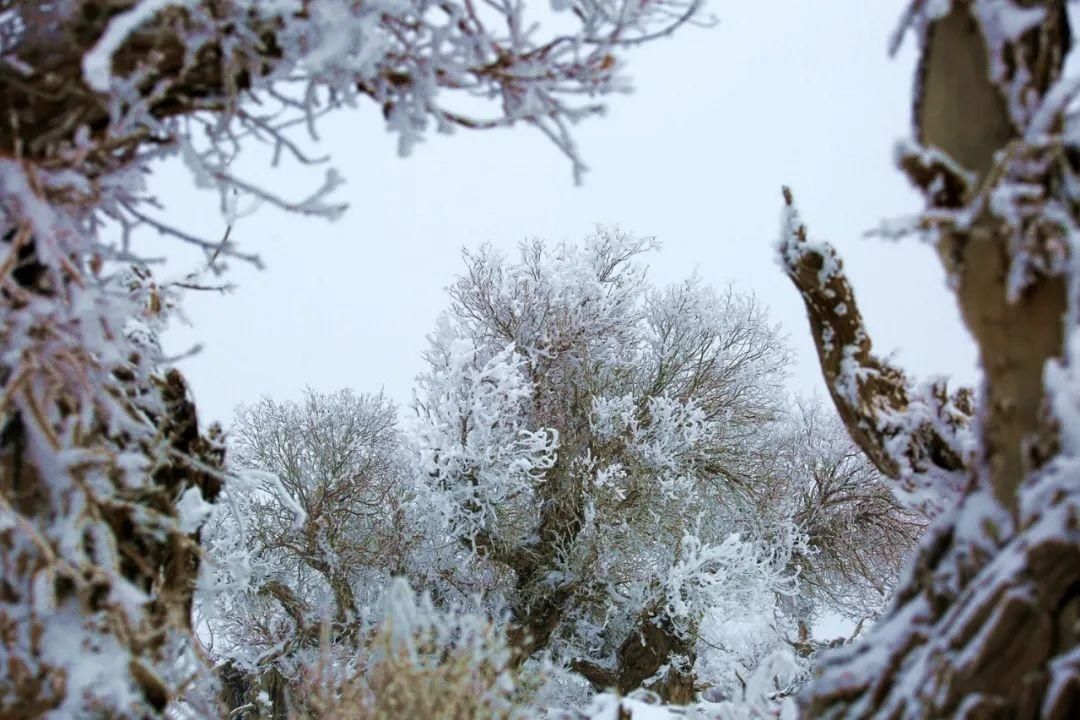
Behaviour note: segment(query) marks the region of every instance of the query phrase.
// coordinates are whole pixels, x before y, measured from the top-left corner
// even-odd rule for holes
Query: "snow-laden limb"
[[[512,559],[506,542],[500,539],[496,528],[499,517],[516,501],[533,493],[535,484],[544,481],[544,473],[554,465],[558,450],[558,430],[551,428],[530,429],[523,420],[524,411],[534,390],[524,371],[525,358],[511,345],[485,358],[485,349],[477,347],[444,317],[428,354],[433,368],[418,379],[425,422],[417,425],[412,441],[417,451],[417,472],[430,480],[420,488],[429,502],[443,514],[450,535],[468,542],[474,549],[506,562]]]
[[[111,18],[104,32],[90,51],[84,55],[82,63],[83,80],[93,91],[106,94],[113,82],[112,71],[113,56],[136,29],[152,20],[154,16],[171,6],[193,5],[197,0],[139,0],[134,5]]]
[[[1057,432],[1044,412],[1044,370],[1047,361],[1061,356],[1064,339],[1060,319],[1067,308],[1066,283],[1070,237],[1076,224],[1071,202],[1070,175],[1065,121],[1070,98],[1075,94],[1075,79],[1059,77],[1071,37],[1063,0],[1036,3],[1042,21],[1032,24],[1031,4],[1002,0],[979,0],[973,3],[955,3],[928,22],[922,33],[922,81],[916,89],[916,132],[923,146],[901,151],[899,163],[928,201],[920,229],[937,248],[958,301],[965,322],[977,342],[985,374],[982,458],[999,502],[1015,511],[1016,493],[1023,476],[1053,455]],[[962,78],[949,59],[963,57],[971,63]],[[966,175],[966,183],[956,183],[957,175]],[[972,90],[991,100],[978,101]]]
[[[161,322],[161,299],[145,272],[128,272],[104,260],[109,254],[94,232],[95,202],[114,195],[109,180],[72,170],[52,172],[28,162],[0,161],[0,348],[0,562],[5,590],[0,597],[0,665],[0,714],[78,716],[94,706],[116,717],[140,717],[160,711],[191,679],[178,674],[201,666],[189,634],[189,614],[199,559],[197,539],[202,503],[213,501],[219,490],[222,449],[215,438],[201,436],[185,384],[177,372],[159,373],[160,354],[155,337]]]
[[[218,489],[218,478],[187,462],[186,457],[214,468],[220,460],[219,452],[197,435],[193,410],[178,374],[141,391],[145,399],[162,403],[140,428],[133,422],[123,435],[108,437],[100,424],[103,411],[83,415],[90,424],[82,427],[69,416],[38,417],[25,414],[7,416],[8,445],[5,449],[4,513],[7,529],[1,551],[8,594],[2,613],[19,628],[0,651],[11,673],[1,685],[1,705],[77,714],[88,704],[103,703],[118,715],[141,714],[146,706],[160,708],[177,688],[171,653],[184,649],[193,568],[198,568],[198,550],[190,533],[198,527],[191,517],[178,516],[170,501],[178,495],[195,493],[212,500]],[[81,442],[67,451],[70,462],[48,465],[41,460],[50,449],[39,447],[20,462],[14,455],[59,426],[83,436]],[[59,502],[56,511],[44,517],[34,510],[44,498],[42,477],[51,477],[51,492]],[[178,571],[162,578],[158,572],[170,556]],[[119,622],[128,632],[114,639],[109,628]],[[54,695],[56,679],[64,679],[65,695]],[[67,394],[54,397],[65,406],[75,399]],[[110,656],[109,664],[92,659],[98,652]],[[160,422],[156,442],[149,420]],[[33,598],[29,614],[18,607]]]
[[[227,171],[234,140],[243,137],[269,142],[280,151],[304,158],[282,129],[300,123],[314,133],[316,119],[327,111],[369,99],[382,109],[389,130],[398,137],[401,154],[407,154],[430,131],[448,132],[456,127],[480,129],[526,124],[538,129],[571,159],[576,177],[585,169],[570,132],[575,122],[603,111],[596,98],[627,90],[622,54],[635,46],[667,35],[697,15],[700,0],[572,2],[561,12],[522,3],[433,2],[429,0],[382,0],[360,3],[335,0],[230,0],[221,4],[197,0],[80,0],[39,10],[30,3],[5,3],[5,63],[0,64],[0,89],[15,114],[0,127],[0,148],[10,155],[54,156],[59,152],[89,152],[96,164],[113,168],[121,154],[174,134],[181,115],[207,130],[215,151],[205,157],[208,178],[232,185],[246,185]]]
[[[933,514],[950,505],[961,491],[972,445],[969,423],[974,411],[972,391],[963,389],[950,393],[944,380],[916,385],[898,368],[875,355],[852,289],[836,251],[827,243],[810,241],[789,189],[785,187],[780,239],[777,246],[781,265],[798,290],[805,304],[826,385],[839,413],[852,436],[883,473],[895,481],[895,489],[911,505]]]

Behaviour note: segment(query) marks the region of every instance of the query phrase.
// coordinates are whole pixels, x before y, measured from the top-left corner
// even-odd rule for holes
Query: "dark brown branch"
[[[298,633],[303,631],[307,626],[304,604],[289,587],[276,580],[270,580],[259,589],[259,593],[273,597],[280,605],[293,622]]]
[[[808,242],[806,227],[797,220],[792,193],[786,186],[782,191],[792,224],[780,248],[783,264],[804,301],[826,385],[840,415],[852,437],[885,476],[907,483],[913,473],[924,473],[935,470],[952,474],[964,469],[965,463],[958,435],[966,430],[973,411],[973,394],[965,388],[950,395],[944,383],[936,383],[922,396],[916,396],[911,382],[902,371],[875,355],[851,285],[844,274],[842,262],[830,244]]]
[[[694,632],[679,633],[655,603],[642,611],[634,627],[617,650],[615,668],[608,668],[583,658],[577,658],[571,662],[572,669],[579,673],[599,691],[614,689],[625,694],[641,687],[676,656],[685,656],[692,667],[696,654],[696,636]],[[676,704],[686,704],[694,699],[696,676],[692,669],[684,671],[670,666],[663,678],[650,684],[647,688],[659,694],[664,701]]]

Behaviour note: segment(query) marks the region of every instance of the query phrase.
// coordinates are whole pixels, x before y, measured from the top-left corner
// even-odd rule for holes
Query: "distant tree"
[[[706,610],[742,617],[772,606],[774,594],[793,582],[786,565],[797,539],[793,526],[766,540],[743,521],[755,483],[761,440],[784,409],[782,382],[788,351],[753,298],[730,291],[718,294],[694,279],[665,290],[652,289],[638,260],[653,242],[603,228],[582,247],[525,243],[515,263],[488,247],[466,257],[466,271],[449,289],[453,305],[432,336],[416,402],[419,473],[445,517],[447,532],[469,550],[476,564],[494,573],[491,591],[504,597],[511,611],[510,639],[519,663],[544,649],[566,658],[597,687],[615,686],[626,692],[645,683],[673,701],[692,699],[698,628]]]
[[[855,620],[877,617],[890,600],[902,570],[928,522],[926,516],[898,501],[881,473],[851,439],[833,411],[813,401],[799,401],[777,444],[775,482],[764,486],[760,509],[766,516],[772,508],[782,508],[805,536],[805,551],[797,553],[792,561],[799,573],[797,604],[804,612],[799,613],[808,624],[819,611],[839,612]]]
[[[342,2],[338,0],[0,0],[0,348],[0,561],[4,582],[0,598],[0,715],[100,713],[114,717],[159,716],[185,690],[204,686],[205,665],[191,634],[189,608],[199,565],[197,528],[220,490],[220,444],[200,433],[187,391],[154,339],[185,288],[207,287],[200,274],[174,283],[156,283],[146,268],[164,251],[143,249],[133,232],[148,228],[203,252],[207,274],[221,273],[231,258],[258,262],[229,238],[203,238],[163,222],[143,183],[159,159],[180,156],[192,171],[194,184],[217,189],[227,223],[241,201],[255,200],[311,216],[335,217],[345,209],[328,196],[341,181],[329,171],[324,186],[302,199],[283,198],[268,184],[236,176],[236,154],[262,141],[275,155],[311,163],[289,128],[314,130],[321,115],[369,100],[383,113],[404,154],[428,131],[532,125],[569,156],[576,175],[584,168],[569,133],[570,124],[601,109],[595,98],[626,88],[621,73],[623,51],[671,32],[696,14],[697,0],[561,2],[560,33],[537,30],[535,9],[519,3]]]
[[[313,651],[328,632],[333,643],[355,642],[363,608],[372,608],[393,575],[403,574],[416,534],[406,522],[407,484],[397,430],[395,406],[381,395],[359,395],[347,390],[323,395],[309,389],[300,402],[263,399],[254,405],[238,408],[230,446],[232,468],[249,482],[246,487],[235,481],[227,491],[230,504],[217,509],[207,539],[211,559],[227,574],[232,553],[241,550],[252,577],[216,595],[211,593],[212,605],[203,609],[207,627],[217,639],[219,656],[259,677],[273,667],[292,679],[299,670],[296,654]]]

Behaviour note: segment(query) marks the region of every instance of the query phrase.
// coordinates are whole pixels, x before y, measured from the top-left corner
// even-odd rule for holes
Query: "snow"
[[[809,240],[806,234],[806,227],[795,204],[791,202],[785,204],[782,210],[780,235],[775,245],[778,255],[778,261],[785,272],[790,272],[799,265],[802,258],[808,255],[814,255],[821,259],[822,266],[818,272],[818,284],[825,289],[831,279],[840,272],[840,266],[836,254],[828,244]]]
[[[113,17],[80,65],[86,87],[107,97],[108,127],[71,132],[49,163],[69,168],[52,173],[27,160],[0,160],[0,184],[12,258],[19,242],[32,242],[51,291],[10,287],[2,307],[3,400],[25,420],[26,458],[46,484],[49,512],[30,518],[4,504],[0,524],[11,540],[12,586],[27,594],[9,609],[22,621],[16,639],[0,648],[3,665],[17,656],[35,673],[57,668],[64,692],[54,717],[80,716],[92,707],[117,718],[148,714],[132,667],[167,678],[170,691],[210,673],[183,624],[153,630],[177,636],[156,656],[136,643],[157,589],[148,594],[124,577],[126,563],[102,508],[131,510],[132,533],[177,540],[205,528],[212,556],[199,580],[206,612],[258,609],[260,582],[284,571],[247,546],[245,514],[259,500],[281,511],[295,534],[310,518],[275,474],[248,469],[227,475],[221,517],[197,488],[185,487],[168,514],[138,501],[158,463],[177,459],[155,424],[164,411],[156,377],[166,361],[155,338],[178,300],[168,281],[152,279],[141,250],[130,245],[132,229],[147,225],[204,253],[204,273],[223,272],[225,258],[256,260],[223,241],[200,239],[155,221],[142,177],[155,159],[179,152],[197,186],[218,191],[225,221],[236,221],[242,201],[332,219],[346,207],[332,198],[344,181],[332,168],[314,191],[294,201],[235,175],[230,165],[238,137],[259,137],[304,159],[282,132],[285,123],[304,122],[312,130],[322,110],[373,99],[405,155],[433,127],[533,125],[567,154],[577,175],[584,169],[568,126],[603,109],[595,98],[625,89],[618,49],[676,27],[697,2],[625,2],[573,5],[581,26],[555,42],[526,25],[522,4],[491,4],[492,30],[479,23],[469,3],[290,1],[226,3],[218,16],[193,0],[141,0]],[[503,669],[509,656],[492,627],[514,605],[508,571],[481,546],[533,552],[552,534],[535,522],[559,502],[576,502],[573,532],[561,528],[535,584],[571,593],[549,648],[560,663],[579,656],[608,661],[642,621],[669,624],[682,639],[701,629],[701,666],[708,664],[705,642],[735,638],[756,661],[742,691],[690,711],[717,718],[791,717],[792,704],[776,697],[799,683],[807,667],[775,649],[787,643],[792,619],[779,605],[798,590],[798,556],[807,542],[783,502],[762,520],[748,502],[717,503],[704,468],[717,459],[744,466],[769,450],[739,423],[779,409],[779,358],[743,362],[717,396],[698,398],[684,388],[715,377],[679,375],[659,390],[646,383],[697,352],[719,367],[776,339],[751,302],[719,295],[695,281],[653,292],[636,257],[656,247],[653,240],[602,228],[582,246],[524,247],[518,264],[487,255],[472,267],[490,270],[491,322],[479,321],[467,281],[456,286],[455,305],[431,336],[429,373],[419,380],[409,447],[416,487],[410,487],[409,518],[430,533],[417,553],[433,586],[465,596],[476,588],[481,614],[445,610],[398,578],[375,590],[390,644],[419,666],[463,648]],[[135,95],[136,78],[113,76],[113,57],[140,26],[176,6],[186,9],[184,46],[191,56],[216,41],[225,64],[258,57],[250,20],[281,19],[275,68],[245,67],[267,115],[154,117],[153,102],[171,89],[165,77],[149,99]],[[795,207],[786,208],[779,248],[788,268],[807,252],[820,253],[822,285],[836,277],[840,263],[828,245],[807,242]],[[640,693],[628,698],[597,695],[590,716],[616,718],[623,708],[646,720],[678,716]],[[298,629],[269,610],[264,615],[274,651],[285,651]],[[999,9],[991,17],[1010,41],[1036,20]],[[323,528],[311,541],[329,567],[347,566]],[[464,117],[443,102],[449,96],[474,100],[491,114]],[[299,601],[317,617],[330,606],[324,590],[307,588]],[[735,315],[752,318],[748,339],[725,348]],[[1018,184],[994,198],[1001,212],[1028,198]],[[856,400],[860,374],[847,347],[846,390]],[[109,590],[99,611],[77,604],[95,592],[92,581]],[[672,655],[654,677],[690,666],[689,656]],[[442,572],[466,580],[466,592],[434,583]],[[227,649],[249,664],[266,659],[238,643]],[[375,633],[366,606],[347,620]],[[714,654],[716,674],[736,667]],[[160,145],[123,145],[146,134]],[[236,97],[212,99],[235,110]],[[1063,368],[1053,382],[1072,382]],[[191,677],[170,676],[181,665]]]
[[[204,500],[200,488],[192,487],[184,491],[177,503],[177,509],[179,517],[178,521],[181,532],[192,533],[199,529],[213,510],[213,506]]]
[[[114,54],[125,42],[132,32],[151,19],[158,13],[172,6],[193,6],[198,0],[140,0],[136,5],[112,18],[105,31],[94,46],[83,58],[83,77],[88,86],[98,92],[105,93],[109,91],[113,81],[112,74],[112,59]]]

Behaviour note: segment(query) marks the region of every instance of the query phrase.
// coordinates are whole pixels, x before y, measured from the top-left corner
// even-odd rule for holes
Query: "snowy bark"
[[[852,288],[843,271],[843,263],[829,244],[809,242],[806,228],[798,217],[791,191],[784,188],[785,207],[783,235],[779,248],[785,269],[804,300],[825,382],[839,414],[856,442],[885,476],[895,479],[913,504],[937,506],[959,491],[962,482],[970,420],[973,410],[971,390],[963,389],[950,393],[942,381],[918,387],[898,368],[875,355]]]
[[[1080,544],[1075,439],[1080,427],[1071,421],[1073,357],[1066,351],[1076,315],[1075,241],[1079,238],[1073,168],[1063,152],[1063,111],[1070,92],[1058,79],[1068,36],[1063,2],[915,2],[908,18],[921,34],[923,59],[915,107],[919,139],[926,147],[903,152],[899,163],[928,199],[918,228],[936,242],[966,324],[978,346],[984,376],[969,448],[955,442],[956,416],[910,406],[909,385],[871,359],[865,330],[855,330],[850,316],[837,317],[819,299],[851,291],[830,248],[808,242],[800,225],[788,222],[781,247],[789,271],[806,300],[829,388],[854,436],[902,490],[933,491],[941,471],[964,473],[959,500],[937,518],[890,610],[863,642],[828,655],[800,701],[808,717],[913,717],[1066,718],[1080,713]],[[831,354],[820,350],[835,341],[825,329],[838,326],[840,349]],[[816,283],[809,269],[825,269]]]
[[[627,694],[642,687],[657,693],[665,702],[677,705],[688,705],[695,699],[697,679],[693,667],[696,656],[697,637],[693,634],[678,632],[658,608],[652,607],[642,612],[638,622],[618,649],[614,667],[607,667],[581,659],[574,660],[571,667],[583,676],[599,691],[615,688],[620,694]],[[679,667],[670,667],[674,658],[686,658]],[[659,679],[653,679],[662,669],[666,670]]]

